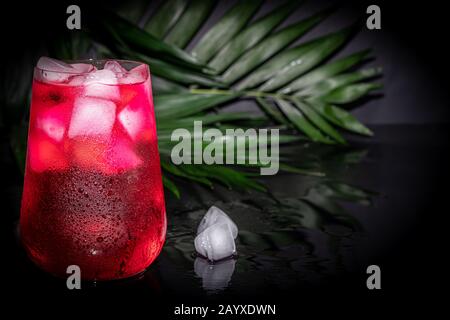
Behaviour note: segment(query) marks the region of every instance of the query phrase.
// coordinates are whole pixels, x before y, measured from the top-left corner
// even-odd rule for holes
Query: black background
[[[223,298],[222,303],[227,299],[234,303],[279,303],[279,309],[282,314],[281,319],[288,319],[287,313],[295,314],[291,318],[304,317],[308,312],[313,316],[377,317],[423,311],[429,313],[437,311],[444,294],[439,293],[439,288],[444,290],[447,273],[445,266],[447,241],[444,220],[448,214],[448,207],[444,206],[449,189],[447,184],[449,171],[443,160],[448,159],[447,130],[444,124],[448,122],[448,107],[449,71],[447,41],[449,14],[442,2],[430,1],[420,3],[392,1],[341,1],[344,5],[357,12],[364,12],[368,4],[378,4],[382,11],[382,29],[376,37],[394,39],[395,59],[406,59],[415,62],[406,69],[396,69],[396,81],[407,84],[419,79],[424,91],[432,89],[433,94],[418,96],[411,108],[411,114],[405,115],[405,106],[397,107],[402,104],[401,95],[387,103],[381,99],[377,103],[390,110],[381,116],[366,115],[366,119],[375,123],[409,122],[414,123],[436,123],[423,129],[428,130],[439,127],[439,138],[443,145],[438,154],[429,155],[429,165],[440,164],[439,168],[423,168],[425,176],[427,170],[439,170],[439,175],[432,174],[435,180],[423,185],[423,192],[430,200],[410,210],[418,215],[413,227],[373,262],[382,268],[382,290],[368,291],[365,285],[365,270],[337,279],[332,279],[321,287],[304,289],[281,296],[274,292],[257,293],[259,298]],[[16,284],[21,280],[8,275],[18,273],[9,269],[8,260],[13,256],[10,233],[6,233],[8,237],[2,264],[7,270],[3,273],[2,290],[6,297],[1,299],[8,306],[22,306],[15,310],[20,313],[30,307],[36,312],[49,312],[56,306],[66,306],[66,312],[74,313],[87,307],[102,314],[107,311],[131,313],[140,312],[144,318],[153,319],[156,313],[167,315],[175,302],[199,305],[206,303],[189,297],[158,296],[152,297],[137,290],[132,291],[126,288],[111,290],[107,288],[83,290],[79,292],[61,291],[55,292],[50,277],[48,288],[43,281],[42,286],[18,290]],[[1,9],[0,29],[2,42],[2,63],[13,64],[19,62],[19,58],[39,48],[44,40],[53,37],[65,24],[67,4],[28,3],[16,1]],[[11,214],[13,200],[3,193],[5,206],[1,210],[7,229],[16,213]],[[3,185],[20,177],[14,172],[4,172],[14,167],[3,161],[2,175]],[[405,90],[404,99],[409,102],[408,96],[419,92]],[[413,89],[420,92],[421,88],[414,84]],[[107,7],[109,3],[98,3]],[[426,99],[433,96],[434,100]],[[409,120],[401,121],[405,117]]]

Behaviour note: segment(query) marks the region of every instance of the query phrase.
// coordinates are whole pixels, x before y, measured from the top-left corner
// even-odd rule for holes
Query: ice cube
[[[120,89],[120,96],[121,94],[120,100],[117,104],[118,108],[118,110],[121,110],[132,102],[137,106],[141,106],[145,105],[145,102],[139,101],[132,101],[135,99],[140,100],[138,96],[137,98],[138,92],[135,88],[131,88],[127,86],[121,86]]]
[[[120,78],[126,75],[128,71],[120,65],[117,61],[111,60],[112,61],[107,61],[104,66],[104,69],[114,72],[117,78]]]
[[[97,69],[91,64],[80,63],[68,64],[62,61],[46,57],[43,57],[38,60],[37,67],[42,70],[41,74],[44,81],[51,82],[66,82],[69,80],[71,81],[74,75],[75,74],[79,74],[88,73]]]
[[[62,103],[51,108],[45,111],[38,115],[36,122],[36,127],[44,131],[48,136],[57,142],[60,142],[63,138],[64,134],[66,130],[66,126],[71,115],[71,105],[66,103]]]
[[[75,138],[70,143],[70,148],[72,156],[72,160],[76,166],[85,169],[97,171],[107,175],[113,175],[118,173],[123,170],[130,170],[135,168],[142,164],[142,160],[134,152],[129,144],[125,141],[121,139],[113,139],[108,143],[102,142],[95,139],[85,139]]]
[[[76,75],[78,76],[73,76],[69,78],[68,84],[71,86],[79,86],[84,85],[84,84],[86,80],[86,76],[82,75]]]
[[[142,164],[142,160],[134,152],[130,143],[124,139],[120,138],[115,138],[111,143],[110,147],[106,153],[105,158],[106,163],[110,166],[108,171],[112,170],[116,171],[123,170],[130,170],[136,168]]]
[[[27,155],[30,166],[32,170],[38,172],[42,172],[48,170],[63,170],[67,168],[68,164],[63,152],[56,144],[43,134],[31,134],[28,143],[28,155]]]
[[[104,138],[109,138],[115,119],[115,114],[116,106],[113,102],[101,99],[88,97],[80,98],[75,100],[68,133],[69,139],[78,136],[100,136]]]
[[[47,57],[41,57],[38,61],[37,66],[39,69],[48,71],[61,72],[71,72],[75,71],[73,67],[71,65],[59,60],[54,59]]]
[[[225,212],[215,206],[211,206],[201,221],[199,225],[197,230],[197,234],[199,234],[209,227],[215,224],[220,223],[225,223],[229,225],[234,239],[236,238],[238,233],[238,229],[236,225],[229,217]]]
[[[129,84],[140,83],[146,80],[148,76],[148,69],[146,64],[142,64],[127,72],[124,77],[120,78],[119,80],[121,84]]]
[[[86,87],[85,88],[85,95],[90,97],[94,97],[117,101],[120,97],[119,87],[117,86],[118,82],[117,78],[114,72],[106,69],[94,71],[88,74],[84,83]]]
[[[41,57],[37,64],[37,68],[41,70],[40,74],[43,81],[48,82],[55,82],[59,83],[64,82],[68,80],[72,72],[77,72],[71,65],[59,60],[54,59],[46,57]]]
[[[68,80],[68,84],[72,86],[79,86],[84,85],[87,79],[89,73],[94,72],[98,69],[94,66],[90,64],[79,63],[75,63],[70,65],[76,70],[76,72],[80,74],[78,75],[74,75],[70,76]]]
[[[96,67],[91,64],[81,63],[74,63],[70,65],[75,69],[77,73],[87,73],[92,72],[96,70],[97,70]]]
[[[41,71],[41,75],[39,76],[38,74],[37,79],[38,79],[44,82],[51,83],[62,83],[67,82],[71,74],[67,73],[63,73],[50,71]]]
[[[202,256],[207,258],[212,261],[216,261],[232,256],[236,251],[234,239],[231,228],[229,223],[224,222],[220,222],[211,225],[196,236],[194,242],[196,250]]]
[[[225,289],[228,285],[234,272],[236,261],[235,259],[229,259],[215,264],[211,264],[204,259],[200,258],[196,258],[194,262],[194,268],[195,272],[198,276],[202,278],[202,285],[205,290],[209,290],[214,291],[221,290]]]
[[[120,122],[126,131],[133,140],[136,140],[139,134],[145,126],[145,123],[148,118],[142,107],[137,108],[130,105],[128,105],[119,113],[118,118]]]
[[[104,172],[109,171],[109,165],[105,164],[104,160],[106,152],[108,148],[108,143],[104,141],[98,141],[98,139],[81,137],[77,137],[68,141],[64,143],[66,152],[72,156],[70,158],[74,165],[80,168],[90,170],[95,170],[100,172]]]

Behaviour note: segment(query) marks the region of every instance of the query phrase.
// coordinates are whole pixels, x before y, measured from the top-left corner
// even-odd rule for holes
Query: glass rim
[[[135,64],[135,67],[142,65],[146,65],[150,75],[150,69],[147,63],[140,61],[135,60],[119,59],[110,59],[106,58],[98,59],[91,58],[87,59],[75,59],[73,60],[69,59],[59,60],[67,64],[84,63],[96,66],[95,63],[103,64],[109,61],[118,61],[122,66],[122,63],[126,63]],[[84,75],[89,74],[91,72],[63,71],[59,71],[51,70],[39,67],[36,65],[34,68],[35,71],[45,72],[49,72],[57,74]]]

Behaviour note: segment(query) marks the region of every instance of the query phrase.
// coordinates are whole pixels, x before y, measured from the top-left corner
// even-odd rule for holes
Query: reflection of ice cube
[[[126,76],[119,79],[121,84],[130,84],[139,83],[145,81],[147,78],[147,66],[146,64],[142,64],[132,69],[126,73]]]
[[[214,224],[219,223],[225,223],[229,225],[234,239],[237,237],[238,229],[236,225],[230,218],[227,214],[220,209],[214,206],[212,206],[207,212],[201,221],[199,225],[197,230],[197,234],[201,233],[204,230]]]
[[[194,268],[195,272],[198,276],[202,278],[202,285],[205,290],[221,290],[225,289],[228,285],[234,272],[236,260],[232,259],[226,260],[216,264],[212,264],[208,263],[205,259],[200,258],[196,258],[194,264]]]
[[[115,112],[116,106],[113,102],[101,99],[93,98],[77,98],[74,103],[74,107],[70,123],[68,135],[71,139],[76,136],[86,136],[99,135],[105,137],[109,137],[115,120]]]
[[[117,61],[111,60],[112,61],[107,61],[104,66],[104,69],[109,70],[115,73],[116,77],[119,78],[123,77],[127,72],[127,70],[120,65]]]
[[[235,244],[233,235],[229,223],[224,222],[213,224],[205,229],[200,233],[196,237],[194,241],[195,247],[197,252],[210,260],[214,261],[218,260],[223,259],[232,255],[236,252]]]
[[[120,97],[120,92],[118,86],[117,87],[118,82],[117,78],[113,71],[104,69],[89,73],[86,78],[85,83],[85,95],[91,97],[103,98],[110,100],[118,100]]]
[[[124,128],[133,140],[135,140],[139,133],[144,127],[146,117],[141,108],[137,109],[133,108],[128,105],[119,113],[118,117],[120,122]]]

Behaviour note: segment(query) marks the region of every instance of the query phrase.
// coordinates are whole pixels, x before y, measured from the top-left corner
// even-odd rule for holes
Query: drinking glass
[[[41,268],[55,275],[65,277],[68,266],[75,265],[80,267],[82,280],[109,280],[129,277],[144,271],[158,255],[165,239],[166,227],[165,207],[157,139],[149,67],[145,64],[132,61],[108,60],[91,60],[68,63],[42,57],[34,71],[26,164],[20,222],[21,239],[30,258]]]

